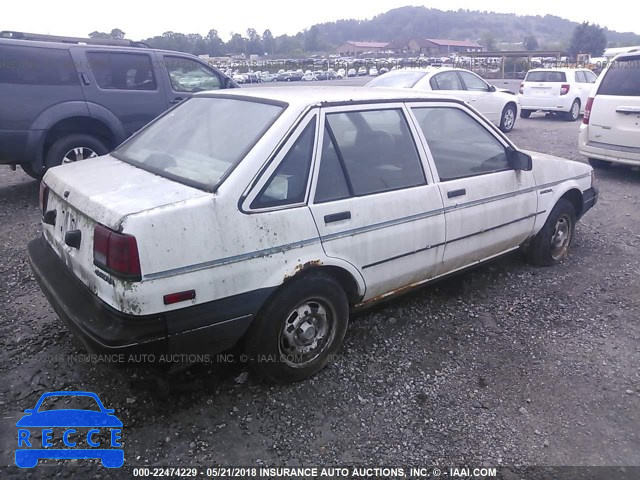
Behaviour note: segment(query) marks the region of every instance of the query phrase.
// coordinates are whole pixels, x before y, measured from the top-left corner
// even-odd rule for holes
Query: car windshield
[[[566,76],[564,72],[554,71],[532,71],[527,74],[525,81],[534,82],[566,82]]]
[[[210,190],[215,189],[226,176],[246,155],[268,129],[283,110],[284,106],[243,99],[212,97],[197,97],[189,100],[159,119],[116,150],[113,155],[117,158],[162,176],[190,185]]]
[[[426,75],[426,72],[412,71],[405,72],[400,72],[390,75],[388,74],[377,78],[368,83],[367,86],[374,87],[408,88],[412,88],[416,83]]]
[[[84,395],[53,395],[45,398],[38,409],[38,412],[66,409],[74,409],[96,411],[102,411],[93,397]]]

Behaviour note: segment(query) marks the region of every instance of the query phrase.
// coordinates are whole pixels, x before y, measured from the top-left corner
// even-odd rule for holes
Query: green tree
[[[263,32],[262,39],[265,52],[271,55],[275,53],[275,40],[273,36],[271,31],[268,29]]]
[[[241,34],[237,33],[232,33],[230,40],[226,44],[227,51],[232,54],[246,53],[246,40]]]
[[[574,59],[579,54],[589,54],[592,56],[601,56],[607,44],[607,40],[603,29],[598,25],[585,22],[575,27],[569,46],[568,52]]]
[[[96,39],[107,39],[111,38],[109,34],[104,32],[94,31],[90,33],[89,34],[89,38]]]
[[[495,38],[491,32],[487,31],[483,33],[481,37],[480,44],[484,47],[486,51],[495,51],[497,50]]]
[[[254,54],[256,55],[264,53],[264,48],[262,42],[262,40],[260,36],[254,28],[249,28],[247,31],[247,39],[246,46],[248,54]]]
[[[224,43],[215,29],[211,29],[205,38],[205,40],[207,43],[207,51],[208,55],[212,57],[221,56],[224,54]]]
[[[112,29],[109,35],[111,39],[124,39],[125,37],[125,32],[118,28],[113,28],[115,29]]]
[[[532,35],[526,35],[523,40],[523,44],[526,50],[529,51],[534,51],[538,49],[539,47],[539,43],[536,37]]]

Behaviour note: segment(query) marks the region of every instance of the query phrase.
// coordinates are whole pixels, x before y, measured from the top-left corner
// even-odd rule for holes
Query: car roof
[[[409,101],[428,100],[433,99],[450,101],[460,103],[454,96],[438,93],[399,88],[373,88],[342,86],[320,86],[316,87],[300,86],[288,86],[286,87],[261,87],[237,89],[220,90],[197,93],[194,97],[237,97],[247,99],[263,100],[286,103],[293,106],[304,107],[316,105],[377,102]]]
[[[547,72],[551,71],[552,72],[569,72],[590,70],[589,68],[583,67],[572,68],[566,67],[560,67],[556,68],[552,67],[547,67],[549,68],[540,68],[530,69],[527,73],[540,71]]]
[[[58,49],[82,48],[86,49],[111,51],[115,50],[122,51],[127,51],[139,53],[152,51],[174,55],[178,55],[192,57],[196,56],[183,52],[158,49],[150,47],[143,47],[111,45],[72,43],[57,42],[49,41],[27,40],[20,39],[0,38],[0,45],[4,44],[17,46]]]

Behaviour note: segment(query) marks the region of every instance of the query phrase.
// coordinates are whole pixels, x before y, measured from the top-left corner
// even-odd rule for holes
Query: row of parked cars
[[[55,311],[88,349],[107,352],[212,353],[240,345],[254,369],[276,382],[298,381],[320,372],[340,347],[352,312],[519,248],[533,265],[553,265],[567,257],[577,222],[598,200],[591,166],[520,149],[504,134],[518,111],[517,95],[505,94],[517,109],[490,119],[469,105],[480,104],[476,92],[498,97],[502,92],[455,69],[435,73],[391,72],[376,79],[404,77],[406,89],[353,87],[236,89],[233,80],[188,56],[147,49],[0,39],[0,57],[14,67],[0,72],[0,97],[23,102],[0,112],[0,157],[7,163],[26,161],[34,170],[43,157],[55,161],[52,155],[78,144],[66,153],[67,165],[48,169],[39,187],[43,234],[28,245],[29,258],[34,275]],[[623,67],[639,56],[619,57],[599,79],[584,116],[607,127],[625,117],[620,132],[638,132],[637,71]],[[108,110],[124,103],[130,116],[139,92],[179,104],[137,128],[116,145],[102,143],[110,134],[103,119],[127,120]],[[194,81],[197,72],[220,79],[219,88],[195,93],[205,80]],[[24,152],[31,135],[44,135],[45,140]],[[95,138],[106,151],[82,152]],[[594,130],[594,143],[611,146],[612,139],[595,140],[601,132]],[[614,115],[596,117],[596,109],[613,109]],[[465,87],[452,94],[449,82],[456,81]],[[56,104],[36,103],[35,97],[51,98]],[[415,85],[428,85],[439,92],[426,92]],[[94,53],[108,56],[92,62]],[[73,105],[63,105],[73,95]]]
[[[384,67],[379,70],[375,67],[368,68],[363,66],[357,69],[353,68],[348,69],[340,68],[336,70],[330,68],[326,70],[304,70],[300,69],[294,70],[287,70],[281,69],[276,73],[272,73],[268,71],[250,71],[246,73],[234,72],[225,71],[225,74],[231,77],[237,84],[252,83],[278,82],[311,81],[341,79],[346,77],[367,76],[377,76],[385,73],[390,70]]]

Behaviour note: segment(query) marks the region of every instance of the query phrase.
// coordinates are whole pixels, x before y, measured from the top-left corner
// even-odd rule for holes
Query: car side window
[[[222,83],[220,77],[210,70],[198,62],[187,58],[164,56],[164,63],[168,73],[172,89],[178,92],[196,92],[206,90],[222,89]]]
[[[316,122],[315,117],[304,130],[289,150],[251,205],[252,209],[266,208],[280,206],[296,204],[304,202],[308,181],[313,151]]]
[[[482,79],[471,73],[465,72],[460,71],[459,74],[462,78],[467,90],[474,91],[488,91],[488,86]]]
[[[129,53],[107,52],[87,52],[87,58],[92,71],[99,87],[103,89],[138,90],[156,90],[156,83],[150,57],[146,54]]]
[[[586,78],[584,72],[580,71],[576,71],[578,72],[575,72],[575,78],[576,82],[581,83],[587,83],[586,80]]]
[[[582,73],[584,73],[586,80],[587,83],[594,83],[597,81],[597,77],[593,72],[589,71],[586,71]]]
[[[348,186],[349,196],[360,196],[426,184],[426,180],[416,146],[404,115],[400,109],[387,109],[326,114],[326,121],[329,140],[324,142],[321,160],[320,175],[316,196],[319,201],[345,197],[344,183]],[[340,170],[345,178],[336,181],[333,174],[339,176]],[[335,185],[330,184],[335,181]]]
[[[39,85],[80,85],[79,78],[72,59],[67,49],[40,48],[6,45],[0,45],[0,83]]]
[[[433,90],[464,90],[464,88],[460,81],[459,77],[455,71],[448,71],[437,74],[430,81],[431,86]]]
[[[501,171],[510,169],[505,146],[498,141],[485,127],[468,114],[458,108],[446,107],[418,107],[412,109],[418,123],[424,135],[434,160],[441,181],[446,181]]]

